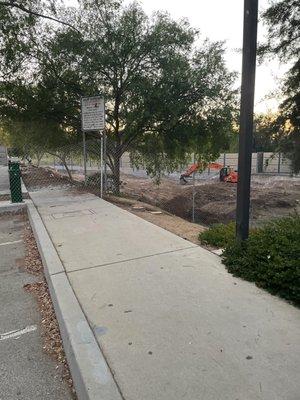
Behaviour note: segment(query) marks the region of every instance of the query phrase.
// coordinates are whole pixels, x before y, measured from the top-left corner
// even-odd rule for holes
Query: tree
[[[41,11],[47,9],[52,14],[57,15],[56,5],[57,1],[55,0],[25,0],[20,1],[16,0],[0,0],[0,7],[5,9],[6,8],[8,12],[15,10],[21,11],[21,12],[26,14],[26,17],[35,17],[42,18],[62,24],[72,28],[76,30],[74,26],[65,21],[58,19],[54,16],[45,14]]]
[[[276,143],[276,138],[278,134],[277,115],[278,114],[269,112],[265,113],[255,114],[254,119],[253,145],[253,151],[260,152],[271,152],[276,151],[277,146]]]
[[[283,62],[287,61],[294,63],[286,74],[282,84],[282,92],[284,99],[280,106],[280,113],[277,120],[278,132],[281,134],[277,141],[278,149],[282,151],[291,159],[294,172],[300,172],[300,3],[296,0],[281,0],[283,1],[272,2],[270,7],[262,14],[262,19],[266,24],[268,29],[267,34],[267,42],[260,47],[260,54],[267,56],[270,55],[275,55]]]
[[[39,102],[40,114],[52,120],[75,140],[80,133],[80,115],[79,100],[81,95],[93,95],[97,93],[104,96],[106,101],[106,131],[108,139],[107,163],[114,176],[116,192],[119,192],[120,174],[120,160],[123,152],[130,152],[135,165],[143,164],[151,175],[159,176],[163,168],[174,168],[192,152],[196,152],[199,158],[214,158],[226,141],[230,131],[236,95],[232,89],[234,74],[227,71],[223,57],[223,44],[205,41],[200,49],[195,48],[196,33],[185,20],[175,22],[167,14],[158,13],[152,18],[148,18],[137,3],[124,7],[118,1],[82,0],[78,12],[72,16],[81,34],[67,27],[59,27],[53,32],[45,31],[31,48],[31,57],[35,60],[34,81],[30,85],[34,87],[37,100],[44,94],[44,102]],[[7,95],[5,104],[11,108]],[[16,97],[13,102],[19,103]]]
[[[278,145],[277,141],[279,128],[277,123],[278,113],[274,113],[270,111],[266,113],[256,113],[254,116],[254,124],[253,141],[252,152],[274,152],[278,150]],[[231,130],[230,141],[228,147],[223,147],[221,151],[238,152],[239,126],[240,124],[234,123]]]
[[[67,21],[69,17],[71,21],[72,12],[65,12],[62,0],[0,0],[0,79],[7,79],[7,75],[16,77],[23,74],[27,70],[32,68],[31,61],[31,51],[33,44],[38,39],[39,33],[45,29],[45,21],[49,22],[47,31],[55,29],[55,23],[68,27],[78,32],[72,24]]]
[[[3,138],[7,145],[14,148],[18,155],[27,158],[35,157],[39,160],[44,153],[49,153],[59,158],[63,164],[70,178],[72,177],[67,164],[67,158],[71,151],[71,146],[78,140],[77,131],[73,129],[68,122],[64,124],[63,120],[68,113],[72,114],[78,110],[70,109],[70,102],[64,103],[63,99],[57,103],[55,98],[51,96],[50,85],[45,89],[43,86],[38,85],[36,86],[19,84],[14,81],[11,83],[2,84],[2,91],[4,98],[0,103],[1,114],[2,116],[0,125]]]
[[[149,19],[136,3],[124,8],[114,2],[114,9],[85,0],[82,5],[80,26],[82,31],[86,32],[83,45],[78,47],[85,50],[82,61],[86,74],[106,99],[107,107],[108,164],[115,178],[116,187],[119,187],[120,158],[125,151],[130,151],[136,165],[143,163],[149,173],[155,176],[159,175],[164,165],[172,166],[181,161],[192,151],[198,151],[199,155],[214,156],[225,139],[232,116],[233,94],[231,87],[233,76],[225,69],[222,44],[205,42],[201,50],[194,50],[194,42],[197,34],[186,21],[173,22],[167,14],[158,13],[153,19]],[[98,21],[97,25],[89,22],[94,20]]]

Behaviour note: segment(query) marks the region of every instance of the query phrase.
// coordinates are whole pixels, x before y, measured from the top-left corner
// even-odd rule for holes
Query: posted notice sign
[[[83,97],[81,100],[82,125],[82,131],[99,131],[105,129],[105,114],[104,99],[99,96],[95,96],[93,97]]]

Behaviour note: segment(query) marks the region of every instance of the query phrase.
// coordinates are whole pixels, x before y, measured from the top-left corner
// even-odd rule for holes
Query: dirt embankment
[[[47,168],[38,167],[32,166],[22,166],[22,178],[28,190],[33,190],[45,187],[54,186],[69,185],[70,181],[67,177],[60,174]]]
[[[256,226],[265,221],[275,217],[284,216],[300,211],[300,179],[287,177],[273,176],[254,176],[252,180],[251,191],[251,223]],[[157,186],[150,179],[138,178],[126,175],[122,177],[123,181],[124,192],[129,196],[141,201],[152,204],[168,211],[176,215],[190,220],[192,213],[192,206],[193,188],[191,184],[182,187],[178,182],[164,178],[161,185]],[[221,222],[225,223],[235,219],[236,197],[236,184],[224,183],[216,181],[205,182],[197,183],[194,190],[195,202],[195,221],[208,225]]]

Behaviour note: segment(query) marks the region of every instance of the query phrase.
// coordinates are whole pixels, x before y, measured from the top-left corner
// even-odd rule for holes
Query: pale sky
[[[236,50],[241,49],[242,45],[243,11],[243,0],[139,0],[147,14],[151,15],[154,11],[161,10],[165,10],[169,12],[174,19],[187,18],[192,26],[200,30],[202,39],[207,37],[212,40],[226,40],[226,61],[229,69],[241,73],[242,54]],[[270,109],[276,111],[278,101],[274,99],[268,99],[264,98],[277,89],[279,85],[278,80],[283,74],[287,67],[286,65],[280,65],[276,59],[257,66],[256,79],[255,111],[260,112],[264,112]],[[262,41],[264,37],[265,29],[259,22],[258,31],[258,40]],[[267,8],[269,0],[259,0],[259,5],[261,11]],[[65,0],[65,4],[70,5],[76,5],[78,0]],[[240,83],[240,76],[237,82],[237,87]],[[125,3],[130,3],[130,0],[125,0]]]

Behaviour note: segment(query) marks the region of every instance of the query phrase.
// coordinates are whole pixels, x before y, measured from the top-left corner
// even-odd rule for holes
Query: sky
[[[242,57],[241,51],[242,45],[243,17],[243,0],[139,0],[147,14],[151,15],[154,11],[161,10],[168,11],[174,19],[187,18],[193,27],[199,29],[201,34],[200,39],[208,38],[214,41],[226,41],[225,45],[226,51],[225,56],[227,65],[229,69],[241,73]],[[257,65],[256,76],[255,99],[255,111],[258,112],[276,111],[278,104],[278,98],[270,98],[270,94],[274,93],[279,86],[279,79],[287,69],[287,65],[280,65],[278,61],[274,59],[271,61],[266,61],[261,65]],[[260,21],[258,27],[258,41],[262,42],[264,38],[266,30]],[[259,0],[259,7],[260,11],[266,9],[270,0]],[[78,0],[65,0],[66,5],[76,5]],[[240,75],[235,85],[240,86]],[[125,0],[124,3],[130,3],[132,0]]]

